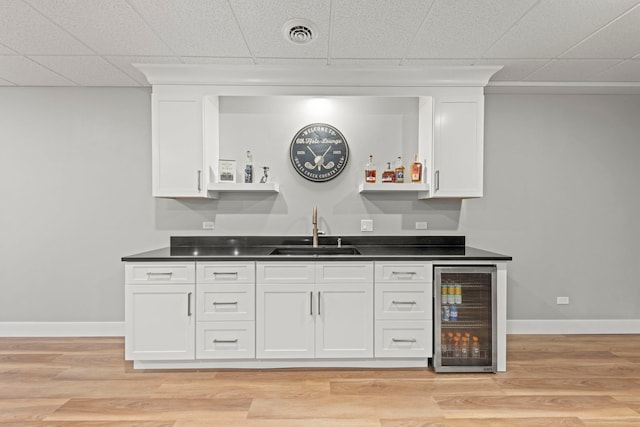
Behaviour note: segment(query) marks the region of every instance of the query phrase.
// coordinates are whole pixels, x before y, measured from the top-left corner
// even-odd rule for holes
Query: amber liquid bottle
[[[414,161],[411,165],[411,182],[414,183],[421,183],[422,181],[422,170],[423,166],[421,162],[418,161],[418,154],[416,154],[414,160]]]
[[[373,157],[371,154],[368,159],[368,162],[365,167],[365,182],[368,183],[376,183],[376,168],[374,163],[373,162]]]
[[[385,183],[391,183],[395,182],[395,173],[393,169],[391,167],[391,163],[387,161],[387,167],[385,171],[383,172],[382,177],[382,182]]]

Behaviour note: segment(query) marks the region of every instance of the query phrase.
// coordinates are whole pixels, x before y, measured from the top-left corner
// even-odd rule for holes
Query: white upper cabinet
[[[360,185],[360,192],[413,191],[420,199],[481,197],[483,193],[483,173],[484,89],[490,77],[501,68],[488,66],[454,67],[344,68],[241,66],[138,64],[153,87],[152,119],[153,123],[153,195],[157,197],[184,198],[216,198],[219,192],[231,191],[238,192],[279,192],[278,185],[238,184],[217,183],[215,178],[219,155],[219,121],[218,96],[376,96],[413,97],[419,99],[418,153],[424,165],[422,184],[399,184],[394,187]]]
[[[208,198],[207,186],[211,179],[213,162],[217,155],[217,143],[218,97],[206,97],[200,94],[192,94],[178,90],[161,90],[154,88],[152,99],[152,144],[153,196],[173,198]]]

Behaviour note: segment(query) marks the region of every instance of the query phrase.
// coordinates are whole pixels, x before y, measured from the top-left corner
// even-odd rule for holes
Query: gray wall
[[[308,234],[311,206],[318,205],[322,228],[335,235],[359,234],[359,219],[374,218],[374,234],[413,234],[415,220],[428,220],[430,230],[424,234],[466,234],[470,245],[515,256],[509,270],[509,319],[595,319],[640,318],[637,271],[640,263],[637,184],[640,180],[640,96],[534,95],[487,95],[485,151],[485,198],[468,200],[419,201],[407,196],[361,196],[356,189],[367,154],[373,153],[380,161],[399,153],[408,159],[415,149],[415,115],[412,100],[342,100],[340,112],[294,118],[298,100],[274,103],[222,99],[221,130],[224,156],[240,159],[247,145],[254,150],[256,165],[268,164],[282,189],[278,195],[225,195],[213,201],[177,201],[150,197],[150,93],[145,89],[83,88],[0,88],[0,194],[2,202],[0,213],[0,321],[120,321],[124,318],[121,256],[168,245],[169,235],[238,234]],[[352,150],[350,163],[343,175],[327,184],[306,183],[288,167],[286,153],[291,136],[311,120],[331,122],[344,132]],[[217,229],[206,232],[200,229],[203,220],[214,220]],[[555,296],[570,296],[570,306],[556,306]],[[247,123],[239,137],[237,123]]]

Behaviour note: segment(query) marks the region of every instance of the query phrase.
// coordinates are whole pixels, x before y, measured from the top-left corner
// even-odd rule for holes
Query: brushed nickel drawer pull
[[[416,339],[400,339],[392,338],[392,342],[397,343],[415,343],[416,341]]]
[[[215,301],[214,300],[213,305],[238,305],[238,303],[237,301],[233,302],[217,302]]]
[[[234,276],[237,280],[239,273],[237,272],[213,272],[214,279],[215,278],[217,278],[219,276]]]
[[[418,304],[414,301],[392,301],[392,304],[397,305],[413,305]]]
[[[171,279],[173,272],[148,272],[146,273],[147,277],[147,280],[160,280],[166,278]]]
[[[192,302],[192,292],[189,292],[187,296],[188,296],[188,302],[187,313],[188,317],[191,317],[192,315],[192,310],[191,306]]]
[[[401,275],[408,276],[412,276],[417,275],[417,272],[404,272],[394,271],[393,270],[392,275],[396,275],[401,276]]]
[[[221,340],[215,339],[214,338],[213,343],[237,343],[238,341],[238,339],[228,340]]]

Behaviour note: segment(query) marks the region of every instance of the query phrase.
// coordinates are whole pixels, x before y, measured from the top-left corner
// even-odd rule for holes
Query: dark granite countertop
[[[457,260],[470,261],[479,260],[510,261],[513,257],[466,246],[464,236],[341,236],[343,249],[338,253],[332,249],[337,247],[337,236],[321,236],[318,244],[322,247],[316,254],[311,249],[311,237],[281,236],[196,236],[194,237],[171,237],[171,245],[168,247],[122,257],[122,261],[135,262],[168,261],[238,261],[257,260],[261,261],[304,260],[397,260]],[[272,254],[276,248],[289,249],[288,254]],[[355,249],[359,254],[349,254],[351,248]]]

